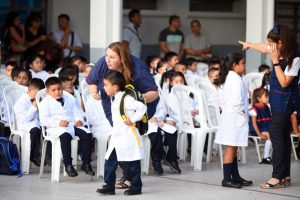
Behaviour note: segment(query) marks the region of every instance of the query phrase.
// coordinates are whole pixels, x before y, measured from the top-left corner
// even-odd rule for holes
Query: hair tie
[[[227,55],[223,57],[224,60],[228,62],[229,61],[229,57]]]
[[[280,34],[280,26],[277,22],[274,26],[273,31],[275,34]]]

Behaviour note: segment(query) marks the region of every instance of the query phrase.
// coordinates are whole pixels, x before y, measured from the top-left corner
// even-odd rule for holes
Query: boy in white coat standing
[[[65,170],[70,177],[74,177],[78,175],[72,164],[71,149],[71,141],[74,136],[78,136],[80,139],[80,146],[82,154],[82,160],[83,162],[81,168],[86,174],[91,175],[95,175],[90,163],[91,161],[91,150],[92,136],[87,129],[83,127],[83,117],[82,112],[76,105],[75,98],[72,96],[64,95],[61,81],[56,77],[49,77],[45,83],[46,87],[47,96],[43,99],[39,106],[39,113],[41,124],[47,128],[47,134],[52,137],[60,139],[64,165],[65,165]]]
[[[97,189],[98,193],[109,195],[115,195],[115,190],[116,170],[118,165],[118,161],[125,161],[132,179],[130,188],[123,193],[126,195],[136,195],[141,194],[142,183],[140,175],[141,171],[140,161],[144,156],[144,151],[141,137],[137,129],[135,128],[134,123],[142,119],[147,109],[146,106],[129,95],[125,96],[124,105],[125,113],[128,119],[123,120],[120,113],[120,104],[122,97],[125,93],[124,91],[126,82],[122,73],[115,71],[111,71],[105,75],[103,79],[105,92],[112,97],[112,102],[111,106],[113,126],[112,130],[110,134],[111,136],[108,149],[105,157],[104,178],[106,184],[101,189]]]
[[[40,156],[39,154],[40,148],[41,130],[39,121],[38,116],[37,104],[35,100],[35,95],[36,97],[37,92],[45,87],[44,83],[41,79],[37,78],[33,78],[30,82],[28,87],[28,91],[19,98],[14,105],[14,112],[16,120],[18,130],[23,131],[30,133],[31,145],[30,159],[36,166],[40,166]]]

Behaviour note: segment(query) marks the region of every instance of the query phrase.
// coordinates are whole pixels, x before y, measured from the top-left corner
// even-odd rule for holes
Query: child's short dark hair
[[[156,68],[156,72],[158,72],[158,70],[164,66],[164,65],[168,63],[166,59],[161,59],[160,63],[159,61]]]
[[[5,63],[5,65],[6,67],[10,65],[10,66],[17,67],[17,62],[11,61],[9,61]]]
[[[32,81],[29,82],[29,86],[27,87],[32,87],[37,89],[40,90],[44,88],[45,88],[45,84],[44,84],[43,80],[42,80],[38,78],[34,78],[30,80]]]
[[[258,69],[259,72],[262,72],[266,70],[271,70],[271,67],[265,64],[263,64],[259,66]]]
[[[258,88],[254,90],[252,94],[252,105],[253,105],[259,102],[258,99],[260,97],[265,94],[266,96],[270,96],[269,95],[268,89],[267,91],[265,88]]]
[[[108,73],[104,75],[103,79],[109,81],[112,85],[116,85],[118,86],[120,91],[124,91],[125,89],[126,81],[122,73],[121,73],[117,71],[112,71],[108,72]]]
[[[212,74],[217,71],[220,71],[220,69],[212,67],[213,68],[209,68],[208,73],[208,77],[211,77]]]
[[[24,68],[18,67],[17,66],[13,68],[11,72],[11,78],[13,81],[15,77],[19,77],[18,76],[20,72],[20,71]]]
[[[221,67],[221,62],[219,58],[215,56],[213,57],[210,59],[209,58],[208,64],[209,68],[213,67],[214,65],[219,64]]]
[[[45,83],[46,88],[48,88],[53,85],[60,84],[58,85],[62,85],[62,84],[61,80],[57,77],[51,77],[47,79]]]
[[[188,67],[192,66],[193,63],[197,62],[197,60],[191,57],[187,58],[184,60],[185,65]]]
[[[164,59],[167,59],[165,60],[170,61],[174,56],[178,56],[178,54],[174,52],[170,51],[171,52],[166,53],[164,57]]]
[[[29,82],[32,78],[32,73],[29,71],[23,68],[21,68],[18,74],[18,75],[22,72],[26,73],[28,77]]]

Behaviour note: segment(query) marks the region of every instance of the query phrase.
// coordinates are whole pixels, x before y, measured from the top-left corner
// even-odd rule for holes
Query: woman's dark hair
[[[27,87],[32,87],[37,89],[40,90],[44,88],[45,88],[45,84],[44,84],[43,80],[42,80],[38,78],[34,78],[30,80],[32,81],[29,82],[29,86]]]
[[[26,19],[25,24],[25,26],[27,29],[31,27],[32,26],[32,22],[38,20],[40,20],[41,22],[42,18],[42,17],[40,13],[38,12],[31,12]]]
[[[30,69],[30,64],[32,64],[37,58],[41,58],[39,59],[44,60],[44,57],[40,55],[36,54],[32,56],[29,56],[26,63],[26,69]]]
[[[79,85],[79,70],[77,66],[78,65],[68,64],[67,65],[63,67],[59,73],[59,78],[62,79],[69,79],[70,76],[77,76],[76,80],[74,84],[75,88],[77,89]]]
[[[239,62],[243,59],[243,55],[239,53],[230,53],[228,54],[222,58],[221,65],[220,73],[219,77],[217,81],[217,85],[220,86],[224,84],[229,71],[232,71],[233,69],[233,65],[235,64],[239,64]]]
[[[269,96],[269,94],[268,90],[267,90],[263,88],[258,88],[254,90],[252,96],[252,106],[256,104],[257,103],[259,103],[258,98],[262,97],[262,95],[266,94],[264,95]]]
[[[117,71],[110,71],[104,75],[103,79],[109,81],[112,85],[116,85],[118,86],[120,91],[124,91],[125,89],[126,81],[122,73],[121,73]]]
[[[297,50],[297,44],[296,40],[295,35],[287,26],[283,25],[276,24],[272,30],[268,33],[267,38],[278,44],[280,40],[282,44],[282,46],[280,50],[280,56],[281,56],[286,60],[290,70],[293,60],[296,56]]]
[[[6,47],[9,48],[11,41],[10,33],[9,29],[10,27],[14,27],[16,29],[17,33],[21,35],[21,37],[23,33],[21,29],[14,24],[15,19],[20,16],[19,15],[17,12],[9,12],[6,18],[3,28],[3,42]]]

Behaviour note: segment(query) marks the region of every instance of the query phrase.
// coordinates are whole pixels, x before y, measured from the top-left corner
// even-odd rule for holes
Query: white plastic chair
[[[298,146],[299,140],[299,136],[295,134],[291,134],[290,139],[291,137],[291,143],[292,149],[294,156],[295,160],[298,160],[298,155],[297,157],[296,149]],[[296,141],[294,141],[294,138],[298,138],[298,140]]]
[[[257,136],[252,136],[250,135],[247,137],[251,138],[254,142],[258,158],[258,162],[261,163],[262,161],[262,159],[260,151],[260,147],[264,146],[264,143],[262,143],[262,139],[261,138]]]
[[[41,161],[40,172],[39,177],[41,178],[43,174],[45,160],[45,156],[48,142],[51,142],[52,146],[52,157],[51,176],[51,181],[54,182],[59,182],[60,170],[60,165],[62,157],[61,147],[60,140],[59,138],[54,138],[50,136],[47,135],[46,131],[44,126],[40,126],[42,127],[42,132],[44,140],[42,146],[42,152]],[[76,136],[71,142],[71,149],[72,163],[76,170],[77,164],[77,156],[78,142],[79,138]],[[46,93],[45,89],[43,89],[38,92],[36,96],[36,101],[39,108],[39,106],[41,101],[46,97]],[[72,95],[64,91],[63,94],[67,95],[72,97]],[[64,176],[66,176],[67,175],[64,169]]]
[[[11,131],[10,140],[14,140],[14,141],[17,145],[19,152],[21,152],[21,169],[24,174],[29,174],[30,162],[30,156],[31,144],[30,133],[27,133],[23,131],[18,130],[16,121],[15,116],[13,111],[13,107],[17,100],[25,93],[26,93],[28,88],[20,85],[16,85],[12,84],[5,87],[3,91],[3,95],[6,108],[8,117],[8,123]],[[21,145],[15,140],[15,136],[16,136],[20,137],[20,141]]]
[[[178,142],[178,148],[180,148],[179,153],[179,158],[181,155],[181,159],[185,159],[186,149],[186,134],[191,134],[192,136],[191,161],[191,165],[194,165],[194,171],[202,171],[202,161],[205,139],[207,134],[211,134],[217,130],[215,128],[209,127],[207,115],[208,111],[206,109],[204,105],[204,97],[202,93],[190,87],[182,85],[177,85],[172,88],[171,93],[175,96],[176,102],[171,102],[176,104],[176,110],[180,117],[179,121],[177,123],[179,135]],[[200,128],[195,128],[193,122],[193,118],[190,107],[186,103],[189,97],[190,99],[190,94],[193,94],[198,106],[197,109],[199,110],[200,122]]]
[[[197,73],[201,76],[199,77],[205,78],[203,77],[207,77],[208,68],[208,64],[200,62],[198,62],[197,67]]]
[[[243,75],[243,80],[246,86],[248,91],[249,91],[251,95],[255,89],[261,87],[262,81],[264,74],[257,72],[253,72],[249,73],[244,76]],[[252,97],[250,96],[249,96],[250,98]]]
[[[142,137],[144,148],[144,159],[141,160],[141,173],[143,174],[147,174],[149,173],[150,159],[150,155],[151,143],[149,138],[148,135],[143,135]]]
[[[3,91],[6,86],[13,85],[17,86],[18,84],[16,82],[9,79],[5,79],[0,81],[0,114],[1,122],[7,127],[9,127],[8,121],[9,120],[4,118],[7,113],[5,106],[4,100],[3,97]]]
[[[82,98],[86,113],[87,122],[90,124],[93,135],[93,136],[96,140],[97,162],[97,167],[96,176],[97,178],[101,176],[104,177],[104,173],[105,155],[107,148],[108,141],[109,137],[109,134],[111,127],[104,113],[101,100],[98,101],[93,98],[90,94],[88,89],[86,88],[82,93]],[[93,114],[97,111],[97,115]],[[97,126],[94,125],[97,124]]]

